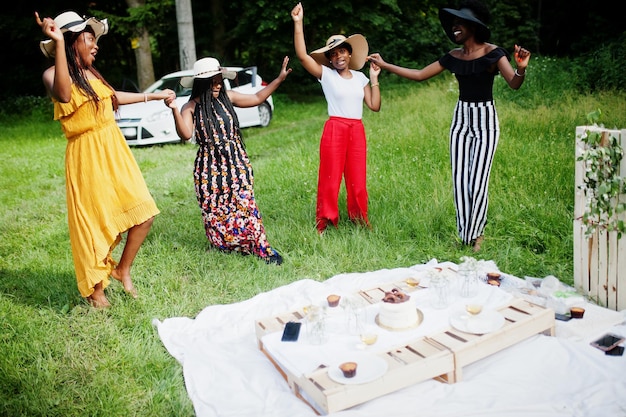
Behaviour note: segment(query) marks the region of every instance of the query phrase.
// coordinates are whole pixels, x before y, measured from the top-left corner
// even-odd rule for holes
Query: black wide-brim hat
[[[455,18],[458,18],[475,24],[476,30],[476,34],[480,37],[482,41],[488,41],[491,35],[490,30],[487,25],[477,18],[472,10],[468,8],[463,8],[459,10],[448,8],[443,8],[439,10],[439,18],[445,32],[451,41],[455,42],[454,34],[452,29]]]

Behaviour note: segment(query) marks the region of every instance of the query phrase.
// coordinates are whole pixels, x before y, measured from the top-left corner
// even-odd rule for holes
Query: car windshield
[[[193,88],[185,88],[180,84],[181,76],[173,76],[161,79],[152,86],[147,89],[146,92],[159,92],[169,88],[174,91],[177,97],[183,97],[190,96]],[[256,67],[249,67],[247,68],[241,68],[237,70],[235,79],[229,80],[230,88],[234,88],[250,84],[252,87],[256,87],[257,83],[257,78]]]
[[[150,91],[148,92],[159,92],[168,88],[174,91],[177,97],[185,96],[189,96],[191,93],[191,88],[184,88],[180,83],[181,77],[176,77],[174,78],[170,78],[162,79],[161,82]]]

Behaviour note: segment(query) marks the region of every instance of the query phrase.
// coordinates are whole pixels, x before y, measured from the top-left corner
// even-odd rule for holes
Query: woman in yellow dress
[[[162,100],[175,93],[170,90],[147,94],[115,91],[93,66],[98,51],[97,40],[108,32],[107,20],[86,19],[71,11],[60,14],[55,18],[42,18],[35,12],[36,21],[48,39],[41,42],[40,47],[45,56],[54,59],[54,64],[43,73],[43,82],[54,104],[54,119],[59,120],[67,141],[65,160],[68,225],[78,289],[93,307],[99,308],[111,306],[104,293],[111,276],[122,283],[125,291],[133,297],[137,296],[131,277],[132,264],[151,227],[154,217],[159,211],[149,191],[132,153],[114,119],[114,110],[118,105],[151,100]],[[112,259],[112,250],[120,243],[123,232],[128,232],[119,263]]]

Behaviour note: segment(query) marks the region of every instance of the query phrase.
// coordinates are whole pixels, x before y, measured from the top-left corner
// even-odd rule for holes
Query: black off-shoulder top
[[[495,76],[499,73],[496,63],[505,55],[510,61],[510,55],[506,50],[500,47],[497,47],[485,55],[474,60],[463,60],[455,57],[448,53],[438,60],[440,64],[454,74],[458,81],[459,85],[459,100],[470,102],[480,102],[493,100],[493,84]]]

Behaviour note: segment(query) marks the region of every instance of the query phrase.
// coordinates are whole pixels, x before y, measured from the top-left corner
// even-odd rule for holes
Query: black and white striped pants
[[[455,108],[450,133],[450,154],[457,228],[461,240],[466,244],[471,244],[475,239],[483,234],[487,219],[489,179],[493,160],[500,134],[499,123],[496,110],[493,101],[479,102],[470,102],[458,101]]]

